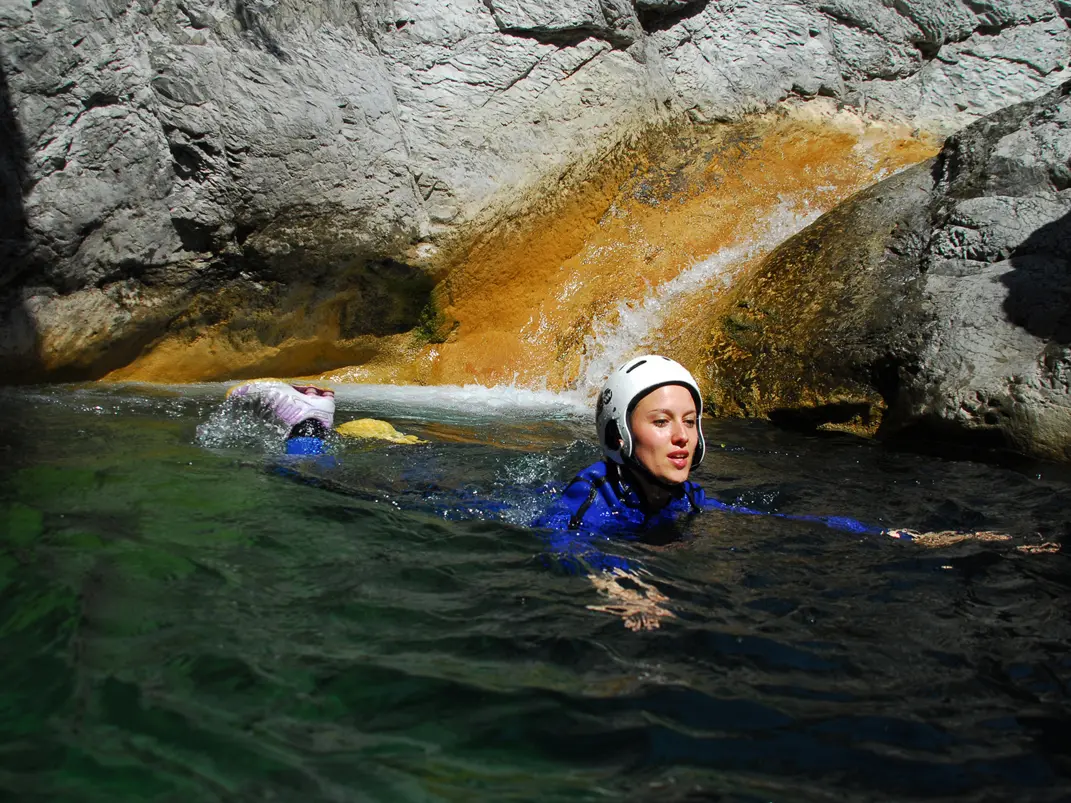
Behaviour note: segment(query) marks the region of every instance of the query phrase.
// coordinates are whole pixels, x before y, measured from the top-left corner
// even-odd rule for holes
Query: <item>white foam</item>
[[[430,386],[346,384],[326,383],[335,390],[337,407],[341,410],[359,410],[382,414],[387,417],[416,419],[433,418],[439,421],[447,417],[467,420],[492,418],[523,419],[573,418],[590,415],[590,406],[582,394],[572,391],[557,392],[502,385],[490,387],[477,384]]]

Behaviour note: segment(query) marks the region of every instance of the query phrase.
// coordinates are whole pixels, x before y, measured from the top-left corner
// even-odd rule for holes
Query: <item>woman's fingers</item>
[[[627,628],[633,631],[658,629],[661,618],[674,617],[673,613],[658,604],[669,600],[652,584],[640,579],[638,575],[618,568],[610,572],[588,575],[589,579],[598,591],[609,597],[613,601],[609,604],[586,606],[590,610],[606,613],[620,617]],[[633,587],[622,586],[621,580],[627,580]]]

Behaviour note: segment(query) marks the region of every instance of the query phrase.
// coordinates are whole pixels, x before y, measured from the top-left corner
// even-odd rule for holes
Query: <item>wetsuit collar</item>
[[[641,508],[646,516],[662,510],[675,500],[682,498],[685,494],[684,483],[669,483],[655,477],[641,464],[629,458],[625,464],[611,464],[618,472],[618,481],[624,491],[634,490],[640,502]]]

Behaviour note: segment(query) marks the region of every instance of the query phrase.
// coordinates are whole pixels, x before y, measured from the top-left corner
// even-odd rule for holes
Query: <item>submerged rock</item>
[[[1068,29],[1053,2],[912,0],[889,7],[879,0],[767,3],[762,0],[391,0],[256,2],[244,0],[171,0],[120,7],[95,0],[4,0],[0,5],[0,306],[0,371],[5,381],[96,377],[156,350],[162,336],[197,344],[208,306],[215,338],[197,354],[207,363],[201,373],[172,372],[170,379],[254,374],[317,356],[306,370],[357,362],[383,330],[416,325],[405,298],[374,266],[396,264],[419,286],[440,279],[457,255],[547,181],[581,178],[578,166],[597,164],[599,154],[654,126],[733,119],[791,97],[830,96],[868,112],[944,131],[1054,85],[1067,61]],[[353,334],[349,346],[327,340],[341,329]],[[352,303],[351,276],[360,276],[361,301]],[[211,361],[225,347],[232,357]]]
[[[755,273],[735,286],[720,308],[708,353],[716,406],[726,413],[762,415],[796,426],[854,428],[887,437],[936,436],[1005,447],[1035,457],[1071,461],[1071,81],[1037,100],[1010,107],[970,126],[951,138],[939,156],[857,195],[776,250]]]

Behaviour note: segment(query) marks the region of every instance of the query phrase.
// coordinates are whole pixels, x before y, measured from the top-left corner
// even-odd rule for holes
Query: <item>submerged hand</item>
[[[953,530],[930,532],[922,532],[906,529],[889,529],[884,531],[886,535],[898,539],[911,541],[921,546],[928,547],[944,547],[968,541],[995,542],[1006,542],[1012,540],[1010,535],[993,531],[957,531]],[[1044,542],[1036,545],[1019,545],[1015,547],[1016,551],[1027,554],[1052,553],[1060,551],[1060,545],[1052,542]]]
[[[984,541],[1005,541],[1010,540],[1011,536],[991,531],[981,531],[971,532],[951,530],[927,532],[921,532],[908,529],[889,529],[884,531],[886,535],[898,539],[911,541],[922,546],[930,546],[934,547],[947,546],[969,540]]]
[[[591,610],[620,616],[628,629],[634,631],[658,629],[662,618],[676,616],[658,603],[668,602],[668,598],[653,585],[642,580],[635,572],[618,569],[600,574],[589,574],[588,578],[599,591],[614,600],[611,604],[586,606]],[[618,581],[625,578],[638,588],[626,587]]]

